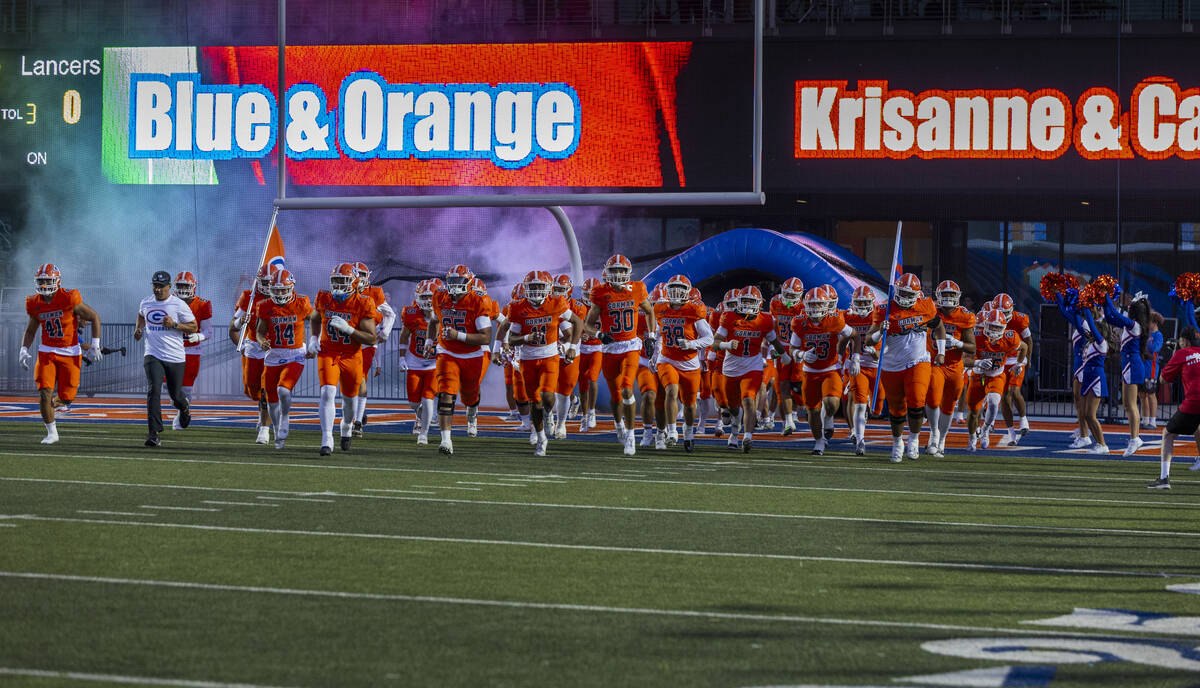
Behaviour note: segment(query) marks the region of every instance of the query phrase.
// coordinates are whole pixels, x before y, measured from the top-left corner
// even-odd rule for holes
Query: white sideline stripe
[[[0,527],[18,527],[14,524],[0,524]]]
[[[211,508],[185,507],[171,506],[144,505],[140,505],[139,508],[157,510],[187,511],[198,512],[219,512],[221,509]]]
[[[256,499],[280,501],[295,501],[308,502],[331,503],[335,503],[335,500],[314,498],[296,497],[260,496],[256,496]]]
[[[429,489],[452,489],[461,490],[482,491],[481,488],[469,487],[447,486],[421,485],[413,485],[411,487]]]
[[[364,491],[369,492],[397,493],[416,494],[430,495],[437,494],[434,492],[410,490],[390,489],[380,489],[364,488]]]
[[[148,517],[156,514],[136,512],[110,511],[103,510],[77,510],[76,513],[86,514],[105,515],[132,516],[137,516]]]
[[[1181,536],[1190,537],[1200,536],[1200,532],[1158,531],[1013,524],[887,519],[776,513],[739,512],[714,510],[614,506],[484,500],[472,500],[437,497],[411,497],[407,496],[346,493],[323,493],[335,496],[374,499],[388,499],[423,502],[552,508],[600,510],[744,517],[861,522],[893,524],[948,526],[1003,529],[1040,530],[1063,532],[1086,532],[1119,535]],[[312,494],[305,492],[274,490],[258,490],[247,488],[224,488],[176,485],[120,483],[57,479],[23,478],[0,478],[1,480],[172,489],[191,489],[207,491],[274,492],[280,494]],[[332,502],[334,500],[258,496],[259,499]]]
[[[991,495],[963,493],[876,490],[785,485],[675,481],[665,480],[628,480],[634,475],[608,474],[615,477],[599,477],[606,474],[582,474],[576,475],[554,475],[550,477],[579,481],[590,480],[619,482],[623,481],[683,485],[827,491],[842,492],[870,492],[886,494],[908,494],[920,496],[939,496],[1023,500],[1091,502],[1127,504],[1200,506],[1196,503],[1162,502],[1155,500],[1097,500],[1081,498],[1049,497],[1032,497],[1017,495]],[[32,458],[98,459],[111,460],[251,466],[261,468],[294,468],[434,474],[504,478],[508,477],[519,478],[526,474],[501,473],[481,471],[456,471],[441,469],[335,465],[307,463],[285,463],[151,457],[38,453],[34,455],[24,453],[0,451],[0,456],[12,455],[27,459]],[[1094,476],[1085,472],[1067,475],[1025,472],[956,471],[950,470],[871,467],[810,462],[812,468],[835,470],[908,472],[915,473],[974,477],[983,480],[996,477],[1009,477],[1043,479],[1049,478],[1068,480],[1076,484],[1083,481],[1098,481],[1144,483],[1145,477],[1124,477]],[[792,467],[801,462],[777,461],[771,465]],[[1180,484],[1192,484],[1188,481],[1176,481]]]
[[[870,559],[763,553],[724,552],[575,544],[403,535],[398,534],[292,530],[157,522],[105,520],[21,515],[12,518],[33,521],[140,526],[257,534],[314,536],[481,545],[665,555],[724,558],[890,565],[938,568],[1055,573],[1081,575],[1104,575],[1161,578],[1195,577],[1195,573],[1148,572],[991,564]]]
[[[509,487],[527,487],[527,485],[518,484],[514,482],[503,483],[495,482],[462,481],[456,481],[456,483],[464,485],[498,486]]]
[[[208,681],[144,677],[92,673],[23,669],[0,667],[0,675],[63,679],[142,685],[167,686],[185,688],[275,688],[258,684],[212,682]]]
[[[232,501],[201,500],[204,504],[225,505],[245,506],[256,507],[270,507],[277,508],[281,505],[276,504],[266,503],[236,502]]]
[[[148,586],[231,592],[241,592],[351,599],[428,603],[579,612],[590,612],[737,620],[902,628],[912,628],[979,633],[998,633],[1049,636],[1119,638],[1143,640],[1147,635],[1127,636],[1111,633],[1083,633],[1036,629],[954,625],[917,622],[760,614],[610,606],[431,596],[246,586],[192,582],[117,578],[26,572],[0,571],[0,577]],[[202,684],[225,686],[229,684]]]

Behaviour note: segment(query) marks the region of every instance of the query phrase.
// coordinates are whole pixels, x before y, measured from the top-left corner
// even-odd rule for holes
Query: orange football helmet
[[[949,308],[953,308],[958,306],[961,298],[961,291],[956,282],[949,280],[943,280],[936,288],[934,292],[934,297],[935,303],[938,307]]]
[[[620,254],[614,254],[605,263],[602,272],[602,277],[605,283],[615,287],[622,287],[630,281],[632,273],[632,265],[628,258]]]
[[[47,263],[40,266],[35,273],[35,287],[38,294],[44,296],[53,296],[59,289],[61,285],[61,274],[56,265]]]
[[[741,289],[729,289],[725,294],[722,300],[721,307],[728,312],[736,312],[738,304],[738,294]]]
[[[688,300],[692,303],[699,305],[704,305],[702,295],[699,289],[693,286],[689,291]]]
[[[913,273],[904,273],[898,278],[894,284],[894,292],[893,299],[897,305],[903,308],[909,308],[914,307],[921,295],[921,283],[919,278]]]
[[[358,277],[357,289],[361,291],[366,289],[370,286],[371,280],[371,272],[367,265],[363,262],[360,261],[353,264],[356,274]]]
[[[593,290],[601,285],[600,279],[592,278],[587,278],[584,282],[582,288],[584,303],[590,307],[592,304],[592,296]]]
[[[487,289],[485,284],[479,277],[473,277],[470,283],[470,290],[478,295],[485,296],[487,295]]]
[[[181,271],[175,276],[172,291],[178,297],[185,300],[193,299],[195,295],[196,281],[194,275],[188,271]]]
[[[344,262],[335,266],[330,276],[330,293],[336,298],[343,299],[355,293],[359,277],[353,264]]]
[[[1000,293],[993,299],[993,303],[996,309],[1004,315],[1006,320],[1010,320],[1014,309],[1014,302],[1011,296],[1006,293]]]
[[[432,304],[435,288],[433,280],[423,280],[417,286],[415,293],[415,301],[418,307],[427,314],[432,310]]]
[[[821,286],[810,288],[804,297],[804,306],[806,315],[810,320],[819,321],[830,315],[836,310],[837,302],[837,296],[835,290],[829,285],[819,285]]]
[[[868,285],[863,284],[858,286],[852,294],[851,305],[851,311],[857,315],[864,317],[870,315],[874,310],[876,306],[876,295],[874,290]]]
[[[736,308],[738,313],[746,317],[753,317],[757,315],[761,309],[762,301],[762,294],[758,287],[751,285],[738,290],[736,298],[737,302]]]
[[[281,269],[272,273],[270,284],[270,296],[272,301],[280,305],[284,305],[292,301],[294,297],[295,280],[287,269]]]
[[[446,273],[445,282],[447,292],[456,299],[467,294],[470,290],[470,282],[475,276],[473,272],[465,265],[459,264],[454,266]]]
[[[682,304],[688,300],[692,289],[691,283],[687,276],[682,274],[676,274],[668,279],[665,288],[667,299],[670,303],[677,306]]]
[[[546,299],[549,296],[551,287],[554,281],[549,272],[542,270],[531,270],[525,276],[522,283],[524,288],[524,298],[535,306],[540,306]]]
[[[550,292],[554,296],[561,296],[567,298],[573,297],[573,284],[569,275],[565,274],[560,274],[554,278],[554,282]]]
[[[780,294],[785,306],[790,308],[804,299],[805,292],[803,282],[797,277],[790,277],[782,283]]]
[[[256,289],[258,293],[264,296],[270,296],[270,290],[272,275],[280,269],[270,265],[263,265],[259,270],[256,276]]]
[[[984,333],[988,339],[994,341],[998,339],[1003,335],[1007,328],[1007,320],[1001,311],[997,310],[988,310],[985,315],[983,325]]]

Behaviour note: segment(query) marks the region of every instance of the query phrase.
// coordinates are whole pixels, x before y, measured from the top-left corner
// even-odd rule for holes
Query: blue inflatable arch
[[[648,289],[680,272],[697,284],[728,271],[747,269],[776,275],[781,281],[793,276],[799,277],[808,288],[827,283],[832,285],[839,293],[839,307],[847,308],[854,289],[863,284],[871,286],[880,300],[886,298],[887,284],[875,269],[853,253],[835,244],[805,233],[789,235],[766,229],[740,228],[714,236],[671,258],[651,270],[643,279]],[[712,295],[707,295],[709,303],[713,301]]]

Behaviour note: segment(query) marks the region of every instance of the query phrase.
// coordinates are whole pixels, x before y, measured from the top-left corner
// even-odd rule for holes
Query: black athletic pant
[[[161,386],[165,377],[169,395],[175,408],[182,411],[188,404],[183,392],[182,385],[186,364],[182,362],[176,363],[164,362],[152,356],[144,356],[144,367],[148,381],[147,404],[147,415],[150,434],[157,434],[163,431],[161,412]]]

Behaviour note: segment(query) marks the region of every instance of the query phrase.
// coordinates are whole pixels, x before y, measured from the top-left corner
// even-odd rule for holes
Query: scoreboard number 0
[[[65,91],[63,98],[63,119],[68,124],[76,124],[80,120],[81,108],[81,94],[76,90],[72,89]]]

